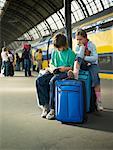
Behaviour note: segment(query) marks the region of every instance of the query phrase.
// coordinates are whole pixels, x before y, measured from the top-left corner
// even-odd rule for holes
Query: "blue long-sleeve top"
[[[88,41],[87,47],[90,52],[91,52],[90,55],[91,56],[84,56],[85,48],[85,46],[81,46],[77,45],[76,47],[76,51],[74,52],[78,55],[76,56],[84,59],[84,60],[92,64],[98,64],[98,55],[96,50],[96,46],[90,41]]]

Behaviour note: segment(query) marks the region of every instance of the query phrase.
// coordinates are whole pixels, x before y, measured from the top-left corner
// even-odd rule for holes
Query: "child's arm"
[[[82,43],[82,45],[77,45],[76,49],[76,53],[77,57],[79,57],[83,59],[85,54],[84,55],[85,51],[85,47]]]
[[[84,59],[85,61],[90,62],[94,62],[98,60],[98,54],[94,54],[93,56],[85,56]]]
[[[78,79],[79,69],[80,69],[80,65],[77,60],[76,62],[75,60],[74,65],[74,70],[73,71],[71,70],[68,71],[68,77],[71,78]]]
[[[90,56],[85,56],[84,59],[85,61],[90,62],[94,62],[98,60],[98,55],[96,51],[96,48],[94,44],[92,44],[91,46],[90,44],[91,50],[92,52]]]
[[[79,65],[78,61],[75,61],[74,66],[74,72],[73,70],[75,79],[78,79],[78,76],[80,68],[80,63]]]

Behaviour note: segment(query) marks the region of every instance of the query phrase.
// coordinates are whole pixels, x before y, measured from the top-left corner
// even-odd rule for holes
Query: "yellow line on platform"
[[[100,78],[105,79],[113,79],[113,74],[107,74],[99,73]]]

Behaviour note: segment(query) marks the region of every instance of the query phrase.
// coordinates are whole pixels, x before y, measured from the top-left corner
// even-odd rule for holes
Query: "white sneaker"
[[[55,118],[55,113],[54,109],[51,109],[49,113],[47,114],[46,119],[51,120]]]
[[[44,106],[42,110],[41,118],[42,116],[42,118],[46,118],[47,115],[49,110],[48,109],[48,108]]]
[[[103,111],[103,108],[102,103],[103,102],[99,101],[97,103],[97,110],[99,111]]]

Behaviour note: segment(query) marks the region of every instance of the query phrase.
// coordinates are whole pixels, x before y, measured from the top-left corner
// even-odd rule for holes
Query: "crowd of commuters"
[[[16,52],[15,54],[14,51],[9,49],[10,48],[4,47],[2,48],[1,57],[1,77],[8,76],[14,76],[14,71],[21,71],[21,70],[25,72],[25,77],[30,76],[31,76],[31,68],[35,66],[33,66],[33,62],[36,61],[36,65],[35,68],[37,68],[38,69],[33,69],[33,71],[35,71],[39,72],[42,68],[42,51],[41,49],[37,49],[34,56],[32,54],[32,49],[30,44],[24,44],[22,51],[22,54],[20,55]]]

